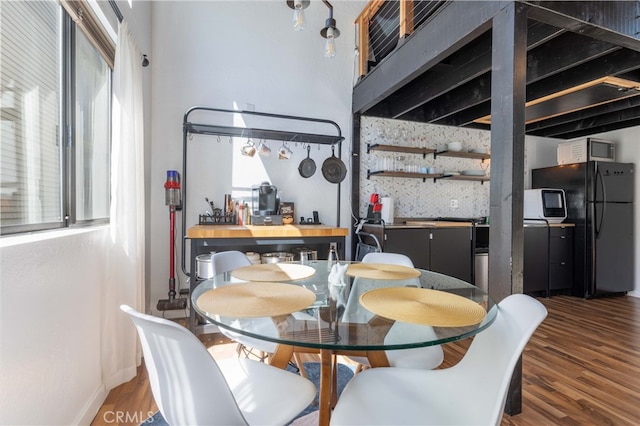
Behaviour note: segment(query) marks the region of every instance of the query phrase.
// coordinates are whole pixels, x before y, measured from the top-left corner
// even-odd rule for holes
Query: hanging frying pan
[[[334,155],[335,147],[336,146],[332,145],[332,155],[323,162],[322,169],[322,173],[326,180],[332,183],[339,183],[343,181],[346,176],[347,170],[344,162]]]
[[[316,169],[316,165],[314,160],[310,158],[310,152],[311,146],[307,144],[307,157],[302,160],[298,167],[299,173],[303,178],[309,178],[315,173]]]

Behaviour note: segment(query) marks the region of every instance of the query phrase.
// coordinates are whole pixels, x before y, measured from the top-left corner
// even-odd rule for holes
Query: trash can
[[[489,268],[488,260],[489,254],[488,249],[476,249],[475,254],[475,263],[474,267],[475,277],[475,281],[474,285],[486,292],[488,292],[488,266]]]

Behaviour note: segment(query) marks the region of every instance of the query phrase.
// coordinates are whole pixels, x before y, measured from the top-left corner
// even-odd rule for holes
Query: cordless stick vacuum
[[[170,209],[170,263],[169,286],[168,299],[161,299],[158,301],[157,308],[160,311],[186,309],[187,303],[187,298],[176,298],[175,279],[175,217],[176,207],[181,205],[180,177],[178,172],[174,170],[167,170],[167,179],[164,185],[165,189],[165,205],[168,205]]]

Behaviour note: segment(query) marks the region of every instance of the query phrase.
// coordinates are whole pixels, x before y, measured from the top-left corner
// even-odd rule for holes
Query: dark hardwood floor
[[[514,416],[504,415],[501,426],[582,425],[640,425],[640,299],[627,296],[587,300],[565,296],[538,299],[547,307],[549,314],[531,339],[523,354],[523,408],[521,414]],[[151,394],[145,369],[141,367],[135,379],[112,390],[91,425],[138,424],[141,414],[158,410]],[[215,358],[235,355],[235,346],[218,335],[208,335],[205,343]],[[442,369],[455,364],[463,355],[471,340],[445,345],[445,360]],[[317,360],[315,355],[304,354],[304,361]],[[120,422],[114,422],[114,413],[122,413]]]

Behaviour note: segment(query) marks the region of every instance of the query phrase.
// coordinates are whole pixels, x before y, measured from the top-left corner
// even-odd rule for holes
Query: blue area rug
[[[338,372],[337,376],[338,380],[338,395],[340,395],[348,381],[353,377],[354,373],[353,369],[346,365],[342,364],[338,364]],[[317,389],[319,389],[320,375],[320,363],[304,363],[304,365],[308,379],[314,383]],[[145,421],[140,426],[150,425],[159,426],[169,426],[159,411]],[[318,393],[314,401],[314,402],[296,417],[296,419],[302,417],[315,411],[318,409]],[[289,365],[286,370],[297,373],[297,368]]]

